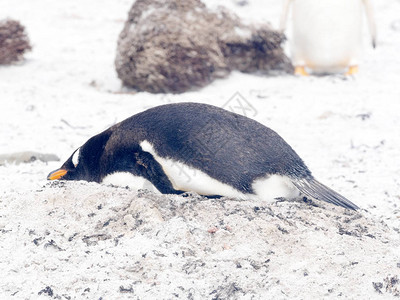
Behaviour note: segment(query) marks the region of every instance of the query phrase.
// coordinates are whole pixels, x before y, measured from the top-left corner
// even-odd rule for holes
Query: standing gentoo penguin
[[[293,19],[292,26],[291,52],[293,65],[295,66],[295,74],[302,75],[308,75],[305,68],[309,68],[316,73],[330,73],[341,72],[347,70],[347,76],[357,72],[362,46],[362,12],[364,4],[370,32],[372,37],[372,44],[375,48],[376,40],[376,30],[373,18],[372,8],[369,0],[286,0],[281,18],[280,28],[283,32],[286,26],[290,4],[293,2],[292,17]]]
[[[211,105],[196,103],[181,103],[158,106],[137,114],[115,125],[88,140],[85,144],[76,150],[61,168],[48,174],[48,179],[82,180],[100,182],[107,182],[107,178],[122,172],[131,176],[133,181],[138,178],[149,181],[162,193],[179,194],[190,190],[206,196],[226,196],[247,199],[258,198],[270,200],[280,197],[292,198],[300,195],[300,192],[306,196],[354,210],[359,208],[344,197],[317,181],[302,160],[295,152],[277,133],[256,121]],[[182,166],[196,172],[191,181],[182,175]]]

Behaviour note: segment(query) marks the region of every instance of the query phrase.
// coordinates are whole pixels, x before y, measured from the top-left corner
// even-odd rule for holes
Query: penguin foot
[[[348,76],[353,75],[357,73],[358,73],[358,66],[356,65],[352,66],[350,66],[348,70],[348,71],[344,74]]]
[[[306,71],[304,66],[296,66],[294,71],[294,75],[307,76],[309,76],[309,73]]]

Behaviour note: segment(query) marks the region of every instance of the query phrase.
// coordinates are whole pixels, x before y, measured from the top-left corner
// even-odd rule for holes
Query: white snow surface
[[[98,1],[2,0],[0,4],[0,18],[18,19],[26,27],[33,49],[22,63],[0,67],[0,154],[28,151],[57,154],[60,161],[0,165],[0,299],[258,299],[277,298],[388,299],[400,296],[400,240],[400,0],[373,1],[378,29],[377,49],[371,49],[365,27],[365,51],[358,75],[350,77],[339,75],[301,78],[287,75],[271,76],[252,75],[235,72],[225,79],[216,81],[203,89],[178,95],[137,93],[122,88],[114,68],[117,38],[132,2],[126,0]],[[205,199],[195,195],[174,196],[83,182],[46,182],[47,173],[59,167],[88,138],[125,118],[156,105],[188,101],[207,103],[241,112],[238,103],[245,105],[247,115],[277,131],[304,160],[316,178],[345,196],[363,209],[355,213],[323,203],[305,203],[301,200],[270,203],[232,199]],[[282,0],[223,1],[207,0],[209,6],[225,5],[248,22],[270,22],[275,28],[279,22]],[[188,174],[188,180],[196,180],[195,174]]]

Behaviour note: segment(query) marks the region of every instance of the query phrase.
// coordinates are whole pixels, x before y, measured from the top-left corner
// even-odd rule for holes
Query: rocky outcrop
[[[351,211],[325,203],[298,199],[291,201],[246,201],[227,198],[209,199],[193,194],[179,195],[158,195],[150,192],[111,187],[93,183],[53,181],[33,192],[23,193],[15,186],[16,192],[1,197],[0,242],[2,278],[0,288],[5,300],[15,293],[21,300],[51,295],[56,299],[79,299],[83,297],[91,299],[117,299],[121,298],[144,299],[332,299],[371,299],[375,298],[390,299],[398,296],[400,288],[398,277],[400,260],[398,228],[391,228],[380,219],[363,210]]]
[[[22,59],[25,52],[31,50],[31,46],[27,35],[24,27],[18,21],[12,20],[4,20],[0,22],[0,64],[9,64],[18,61]]]
[[[283,34],[273,30],[267,24],[257,27],[243,24],[239,18],[225,10],[221,9],[216,12],[211,11],[199,0],[178,1],[172,0],[163,1],[159,0],[139,0],[134,3],[129,13],[128,19],[119,37],[115,64],[118,75],[124,85],[143,91],[155,93],[169,92],[178,93],[205,86],[215,79],[224,77],[232,70],[238,70],[244,72],[279,70],[291,71],[291,64],[283,52],[281,45],[285,38]]]

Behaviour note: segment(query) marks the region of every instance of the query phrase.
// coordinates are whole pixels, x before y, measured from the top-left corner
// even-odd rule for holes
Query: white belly
[[[281,197],[288,198],[292,198],[298,196],[299,192],[287,177],[276,175],[268,176],[255,180],[252,185],[254,194],[245,194],[231,186],[221,182],[211,177],[202,171],[191,167],[181,162],[160,156],[156,152],[153,146],[148,141],[144,141],[139,144],[145,152],[149,152],[162,167],[164,172],[167,176],[175,189],[189,192],[191,191],[203,195],[218,195],[242,199],[260,199],[268,201],[272,201],[277,198]]]
[[[351,65],[357,65],[359,58],[361,49],[362,21],[362,4],[361,0],[294,0],[293,5],[292,39],[291,46],[292,58],[294,66],[305,66],[310,68],[317,72],[333,72],[341,70]]]

